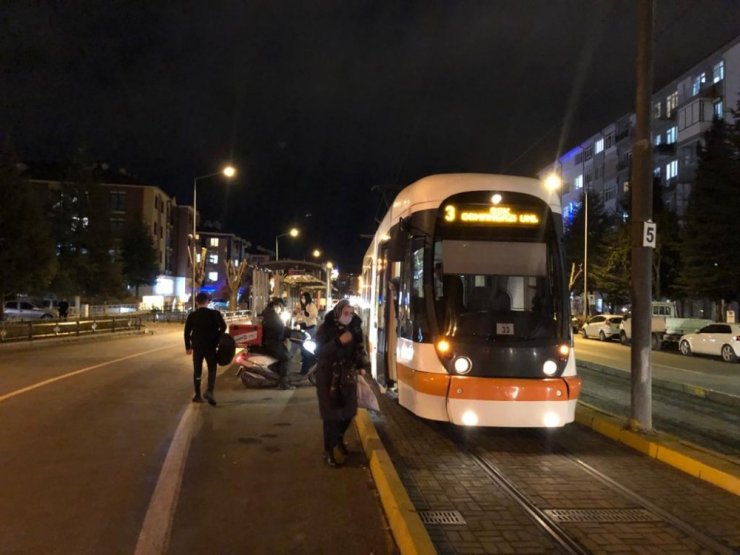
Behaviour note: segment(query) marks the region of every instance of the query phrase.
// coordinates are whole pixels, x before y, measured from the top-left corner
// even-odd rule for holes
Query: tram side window
[[[423,240],[414,243],[404,262],[401,306],[399,312],[399,336],[420,342],[429,336],[424,287],[424,253]]]

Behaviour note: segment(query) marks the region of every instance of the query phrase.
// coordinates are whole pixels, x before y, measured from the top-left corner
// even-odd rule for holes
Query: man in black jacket
[[[209,296],[202,292],[196,295],[195,300],[197,309],[189,314],[185,323],[184,336],[186,353],[192,356],[194,372],[194,389],[195,393],[192,402],[202,402],[201,393],[201,386],[202,364],[205,358],[208,370],[208,381],[207,390],[204,396],[210,405],[217,405],[213,395],[215,384],[217,368],[216,352],[221,334],[227,329],[224,319],[219,311],[208,308]]]

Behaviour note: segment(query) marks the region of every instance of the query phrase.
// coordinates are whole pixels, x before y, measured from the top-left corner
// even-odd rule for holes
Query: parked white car
[[[623,317],[619,315],[604,314],[591,317],[581,328],[581,333],[584,338],[598,337],[601,341],[611,340],[619,337],[620,330],[619,327]]]
[[[55,317],[51,311],[40,308],[28,301],[16,300],[14,301],[6,301],[4,307],[4,315],[6,319],[21,319],[25,320],[32,319],[51,319]]]
[[[706,355],[719,356],[726,362],[736,362],[740,357],[740,324],[720,323],[714,323],[704,327],[693,333],[683,335],[679,342],[679,350],[683,355],[702,354]]]

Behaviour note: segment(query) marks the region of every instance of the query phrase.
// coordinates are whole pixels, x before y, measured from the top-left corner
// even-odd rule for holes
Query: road
[[[192,365],[184,350],[181,325],[172,325],[153,334],[98,341],[72,342],[20,350],[5,344],[0,349],[0,547],[1,553],[136,553],[260,553],[331,552],[332,546],[344,541],[349,552],[394,553],[394,547],[363,460],[337,471],[326,468],[321,458],[321,426],[313,387],[289,391],[246,390],[234,374],[222,368],[216,388],[218,407],[192,403]],[[318,534],[316,518],[336,525]]]
[[[651,351],[651,360],[652,376],[657,379],[683,383],[734,395],[740,397],[740,363],[726,363],[717,358],[694,356],[686,357],[675,351]],[[630,370],[630,347],[624,346],[616,342],[604,342],[575,336],[575,351],[577,360],[585,360],[627,372]]]

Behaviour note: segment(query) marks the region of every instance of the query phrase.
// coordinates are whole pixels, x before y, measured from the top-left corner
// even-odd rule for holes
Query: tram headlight
[[[558,368],[556,362],[552,360],[547,360],[543,365],[543,373],[548,376],[553,376],[557,372]]]
[[[464,356],[459,357],[455,358],[453,365],[455,372],[459,374],[467,374],[472,368],[472,362],[469,358]]]
[[[570,353],[570,346],[567,344],[561,344],[558,348],[558,355],[561,361],[567,361],[569,357]]]
[[[446,339],[441,339],[436,343],[436,347],[439,354],[443,357],[448,358],[452,356],[452,346],[450,342]]]

